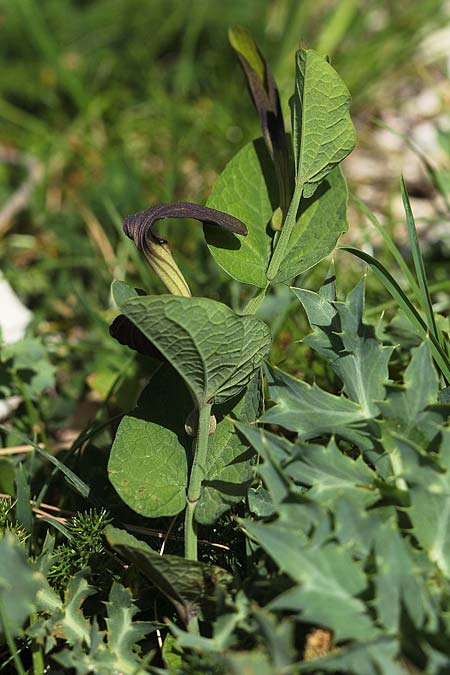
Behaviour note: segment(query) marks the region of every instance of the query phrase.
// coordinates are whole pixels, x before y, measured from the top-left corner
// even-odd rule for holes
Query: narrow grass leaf
[[[420,290],[416,280],[402,254],[387,230],[379,221],[373,212],[368,208],[366,204],[353,193],[351,193],[351,202],[360,210],[377,230],[384,242],[388,251],[390,252],[399,266],[405,277],[407,279],[411,289],[418,300],[420,296]]]
[[[405,293],[380,261],[360,250],[350,246],[341,246],[340,248],[348,252],[366,262],[377,277],[396,301],[408,319],[421,335],[423,339],[429,340],[434,359],[443,375],[448,383],[450,380],[450,361],[439,343],[434,336],[428,333],[428,327],[418,312]]]
[[[15,430],[15,432],[22,440],[25,444],[33,446],[34,450],[45,459],[54,465],[57,469],[63,473],[69,483],[83,498],[88,498],[90,494],[90,487],[62,462],[42,448],[38,444],[19,432]],[[0,424],[0,430],[7,432],[11,431],[6,427]]]
[[[402,199],[406,217],[406,221],[411,248],[413,260],[420,291],[421,306],[425,313],[427,320],[428,328],[430,332],[441,345],[442,343],[442,336],[438,332],[435,320],[423,259],[418,240],[416,227],[404,179],[402,176],[401,183],[401,189]]]

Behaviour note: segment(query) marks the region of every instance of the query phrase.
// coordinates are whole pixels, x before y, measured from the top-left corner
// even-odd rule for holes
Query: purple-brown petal
[[[166,360],[161,353],[131,321],[124,315],[119,315],[113,321],[109,328],[110,335],[121,344],[127,346],[132,349],[143,355],[152,357],[159,360]]]
[[[188,202],[175,202],[164,204],[158,204],[145,210],[126,217],[123,223],[123,228],[126,235],[134,241],[138,249],[145,252],[151,245],[147,240],[148,236],[158,243],[165,243],[164,239],[154,232],[154,224],[159,220],[166,218],[179,218],[192,219],[221,227],[235,234],[245,236],[248,228],[237,218],[218,210]]]

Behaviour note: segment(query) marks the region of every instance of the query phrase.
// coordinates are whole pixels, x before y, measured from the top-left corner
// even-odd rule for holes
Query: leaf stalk
[[[268,280],[271,282],[275,279],[281,265],[287,253],[289,246],[289,241],[296,222],[298,209],[303,191],[303,183],[297,182],[295,189],[286,217],[284,224],[277,242],[275,246],[275,249],[266,274]]]
[[[197,532],[194,515],[197,504],[200,498],[206,463],[210,428],[210,422],[211,404],[208,403],[200,407],[197,430],[193,446],[194,452],[193,464],[191,469],[188,489],[187,494],[187,502],[185,516],[185,558],[192,560],[198,560],[198,541]]]

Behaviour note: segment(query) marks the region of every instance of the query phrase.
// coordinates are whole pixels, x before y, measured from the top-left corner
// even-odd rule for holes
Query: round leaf
[[[123,501],[136,512],[147,517],[173,516],[184,509],[186,501],[187,470],[186,449],[191,443],[184,430],[184,422],[192,407],[189,393],[175,371],[169,365],[164,365],[153,376],[140,398],[137,407],[132,415],[125,416],[120,423],[112,448],[108,466],[109,479]]]

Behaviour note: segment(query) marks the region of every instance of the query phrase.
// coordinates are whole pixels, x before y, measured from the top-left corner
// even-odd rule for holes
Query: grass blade
[[[416,280],[402,254],[390,235],[376,217],[374,213],[368,208],[366,204],[359,199],[355,194],[351,194],[351,201],[370,222],[375,227],[385,243],[387,249],[396,261],[408,282],[410,287],[419,302],[420,296],[420,290]]]
[[[39,446],[39,445],[15,429],[15,434],[22,438],[23,442],[33,447],[37,453],[54,465],[58,470],[62,472],[68,481],[77,492],[84,498],[89,498],[90,492],[89,486],[83,481],[70,469],[62,462]],[[7,432],[11,430],[1,424],[0,425],[0,430]]]
[[[436,325],[431,299],[429,291],[423,259],[419,245],[415,223],[403,176],[401,182],[401,189],[402,199],[405,211],[407,227],[416,275],[420,289],[420,301],[422,308],[425,313],[429,330],[440,344],[442,344]]]
[[[445,187],[442,181],[440,172],[434,168],[423,151],[405,134],[392,128],[379,119],[373,119],[376,125],[388,131],[394,135],[402,139],[410,150],[417,156],[422,163],[434,188],[438,191],[445,203],[448,212],[450,212],[450,201]]]
[[[428,326],[397,282],[382,264],[372,256],[354,247],[348,246],[340,246],[339,248],[348,252],[359,258],[368,264],[376,276],[382,283],[386,289],[397,302],[407,318],[418,331],[423,339],[429,341],[433,357],[447,383],[450,382],[450,363],[439,342],[433,334],[429,333]]]

